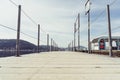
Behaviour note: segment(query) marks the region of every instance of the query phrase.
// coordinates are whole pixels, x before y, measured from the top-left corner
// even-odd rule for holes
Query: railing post
[[[38,23],[38,42],[37,51],[39,54],[40,49],[39,51],[40,47],[40,25]]]
[[[16,47],[16,57],[19,57],[20,55],[20,44],[19,46],[20,40],[20,30],[21,18],[21,5],[19,5],[18,8],[18,21],[17,30],[17,34]]]
[[[111,56],[113,56],[112,49],[112,45],[111,32],[111,25],[110,16],[110,12],[109,5],[107,5],[107,9],[108,21],[108,29],[109,33],[108,31],[109,35],[109,56],[113,57]]]

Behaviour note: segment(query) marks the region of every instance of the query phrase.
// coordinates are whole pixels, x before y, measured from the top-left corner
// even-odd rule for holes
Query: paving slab
[[[120,58],[118,57],[114,57],[112,58],[108,56],[104,55],[90,54],[78,52],[44,52],[42,53],[35,53],[33,54],[23,55],[20,57],[8,57],[0,58],[0,80],[120,80]]]

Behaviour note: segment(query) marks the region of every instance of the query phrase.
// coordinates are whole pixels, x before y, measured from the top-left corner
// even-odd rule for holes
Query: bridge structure
[[[24,35],[35,40],[36,40],[37,45],[36,52],[38,52],[39,54],[40,50],[41,42],[44,42],[47,47],[48,49],[49,47],[49,51],[55,51],[59,49],[58,43],[54,40],[56,39],[51,38],[53,37],[49,35],[51,34],[49,34],[44,30],[42,28],[41,24],[37,23],[32,17],[30,17],[22,7],[22,6],[15,3],[14,1],[10,0],[9,0],[18,10],[19,11],[15,13],[18,13],[17,22],[17,29],[12,28],[9,26],[5,26],[7,25],[0,24],[0,27],[6,28],[10,30],[15,31],[17,35],[16,38],[16,47],[15,52],[16,50],[16,55],[18,58],[21,54],[20,53],[20,40],[22,36],[20,35]],[[82,26],[80,25],[82,24],[81,21],[82,21],[81,18],[81,14],[80,12],[78,13],[74,23],[73,30],[73,40],[71,40],[71,41],[68,45],[68,49],[66,50],[75,51],[84,51],[84,50],[89,53],[91,53],[92,48],[91,47],[91,41],[90,28],[91,30],[90,25],[91,20],[90,22],[91,15],[90,17],[90,10],[91,2],[90,0],[86,0],[88,1],[86,2],[84,7],[86,8],[86,16],[88,13],[88,23],[87,21],[88,26],[88,30],[87,34],[88,32],[87,38],[88,36],[88,41],[86,40],[83,41],[87,44],[88,47],[86,48],[81,48],[82,43],[83,43],[81,39],[82,34],[81,31]],[[33,36],[30,34],[25,33],[27,32],[22,32],[21,27],[22,29],[21,25],[22,25],[21,21],[22,23],[22,18],[21,18],[23,15],[27,17],[35,26],[36,30],[35,32],[38,32]],[[107,9],[105,10],[107,10],[108,24],[108,32],[109,30],[108,34],[109,32],[108,38],[109,36],[108,40],[109,44],[109,53],[111,57],[113,56],[112,49],[111,32],[112,34],[111,29],[110,13],[110,7],[108,7],[114,4],[115,4],[116,1],[112,1],[114,2],[108,3],[111,5],[107,5]],[[47,39],[41,40],[41,38],[42,34],[41,36],[42,31],[44,34],[45,32],[45,38]],[[100,16],[96,17],[98,18],[94,20],[96,21],[101,15],[100,13]],[[116,29],[120,28],[118,27],[116,28],[114,29]],[[29,41],[28,38],[27,40]]]
[[[106,40],[109,41],[109,54],[111,57],[104,55],[96,54],[92,54],[91,48],[90,44],[91,46],[90,27],[90,7],[91,3],[90,0],[88,0],[86,4],[85,5],[87,8],[86,14],[88,14],[88,33],[87,38],[88,36],[88,41],[85,40],[87,44],[88,48],[83,47],[82,49],[81,46],[82,43],[81,38],[81,25],[80,19],[81,21],[81,16],[79,12],[77,15],[77,17],[74,23],[73,36],[73,41],[72,39],[68,45],[68,48],[63,51],[60,51],[59,45],[57,43],[52,37],[52,36],[42,29],[41,24],[37,23],[24,11],[21,5],[18,5],[11,0],[9,0],[10,2],[16,6],[18,10],[18,14],[17,29],[1,24],[0,23],[0,27],[2,27],[16,32],[17,36],[16,37],[16,41],[15,56],[7,57],[1,57],[0,60],[0,80],[120,80],[120,58],[116,56],[114,58],[112,51],[111,31],[110,10],[109,6],[113,5],[116,2],[114,1],[109,5],[107,5],[108,28],[108,37],[110,37]],[[36,44],[37,46],[35,50],[36,53],[33,53],[25,55],[21,55],[20,45],[21,35],[22,34],[35,40],[36,40]],[[37,32],[34,37],[31,35],[21,31],[21,26],[22,18],[21,20],[22,15],[20,14],[24,14],[36,27],[35,26],[36,30],[35,32]],[[48,51],[44,52],[40,52],[41,50],[40,51],[41,42],[43,42],[44,42],[48,49]],[[41,32],[44,32],[45,34],[45,38],[47,38],[43,41],[41,39]],[[100,14],[101,15],[97,17],[94,22],[102,15]],[[120,27],[118,27],[114,29],[118,29]],[[84,53],[82,52],[83,50],[84,52]]]

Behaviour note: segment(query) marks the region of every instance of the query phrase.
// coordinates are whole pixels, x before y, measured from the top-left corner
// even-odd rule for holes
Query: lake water
[[[0,51],[0,57],[7,57],[12,56],[16,56],[16,51]],[[35,53],[35,51],[31,51],[29,50],[27,51],[20,51],[20,55],[30,54]]]

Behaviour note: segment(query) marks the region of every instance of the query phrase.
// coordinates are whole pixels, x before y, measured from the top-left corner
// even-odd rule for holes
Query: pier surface
[[[108,56],[103,55],[91,54],[76,52],[48,52],[44,53],[44,52],[42,53],[37,53],[25,55],[20,56],[22,57],[17,57],[13,56],[13,57],[0,58],[0,80],[120,80],[120,58],[118,57],[114,57],[112,58]]]

